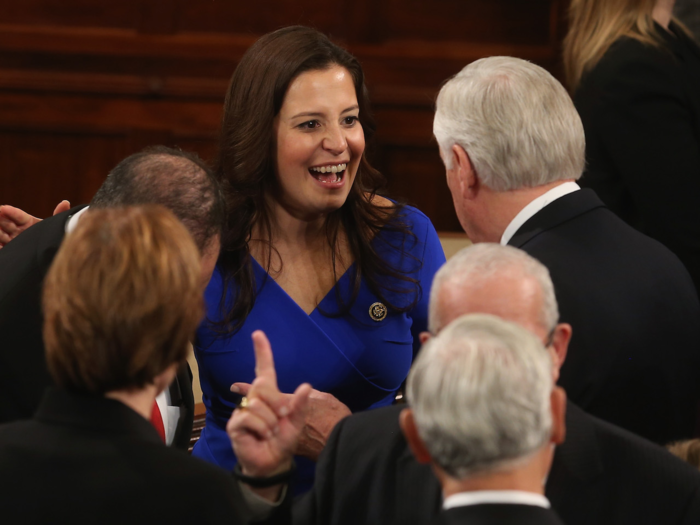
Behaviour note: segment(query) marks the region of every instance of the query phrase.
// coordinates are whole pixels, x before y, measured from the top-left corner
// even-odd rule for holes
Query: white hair
[[[555,328],[559,318],[559,312],[553,284],[548,269],[541,263],[520,249],[493,243],[478,243],[459,251],[446,262],[435,275],[432,285],[429,304],[429,318],[428,327],[431,333],[436,334],[444,324],[441,317],[440,297],[447,286],[451,291],[464,289],[468,294],[470,285],[482,282],[490,278],[495,278],[516,273],[524,278],[531,278],[537,283],[540,290],[541,304],[538,314],[540,325],[549,333]]]
[[[565,179],[578,179],[583,172],[585,160],[585,141],[583,125],[570,97],[563,86],[544,69],[526,61],[511,57],[491,57],[478,60],[470,64],[445,84],[438,95],[433,130],[447,168],[452,169],[452,146],[459,145],[467,152],[478,176],[487,187],[499,192],[538,186]]]
[[[523,328],[493,316],[482,314],[470,314],[458,318],[423,347],[410,372],[407,384],[407,396],[414,414],[417,429],[433,460],[451,477],[462,479],[479,473],[510,469],[525,461],[549,441],[552,425],[550,396],[553,386],[550,354],[535,336]]]

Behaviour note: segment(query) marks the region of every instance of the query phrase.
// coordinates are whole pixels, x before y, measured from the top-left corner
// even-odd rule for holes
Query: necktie
[[[166,439],[165,435],[165,431],[162,416],[160,410],[156,401],[154,399],[153,407],[150,420],[153,425],[165,444]]]

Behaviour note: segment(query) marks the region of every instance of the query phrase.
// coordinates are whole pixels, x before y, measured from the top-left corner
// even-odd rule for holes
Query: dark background
[[[370,151],[370,161],[389,178],[389,194],[414,204],[430,217],[439,231],[460,231],[432,133],[433,102],[442,82],[473,60],[490,55],[511,55],[531,60],[560,76],[560,46],[567,0],[301,0],[0,0],[0,204],[13,204],[37,216],[48,216],[62,198],[74,204],[87,203],[110,169],[124,157],[150,144],[168,144],[195,151],[208,160],[213,159],[223,100],[229,77],[244,52],[260,35],[286,25],[303,24],[318,28],[358,57],[364,67],[378,127],[377,139]]]

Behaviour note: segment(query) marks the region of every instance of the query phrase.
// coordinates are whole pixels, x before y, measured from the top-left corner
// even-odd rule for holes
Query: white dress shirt
[[[542,507],[547,509],[551,507],[549,500],[544,495],[529,492],[514,490],[504,490],[500,491],[492,490],[484,490],[482,491],[473,491],[454,494],[445,499],[443,503],[443,509],[446,510],[457,507],[482,504],[512,504],[529,505]]]
[[[167,445],[172,445],[180,416],[180,407],[176,406],[171,406],[171,396],[168,388],[158,395],[156,399],[162,418],[164,427]],[[81,217],[89,208],[89,205],[69,218],[65,227],[66,234],[70,233],[76,228],[77,224]]]
[[[532,201],[521,210],[513,219],[505,230],[501,237],[500,244],[505,246],[524,223],[549,204],[563,196],[576,191],[581,190],[577,183],[569,181],[556,186]]]

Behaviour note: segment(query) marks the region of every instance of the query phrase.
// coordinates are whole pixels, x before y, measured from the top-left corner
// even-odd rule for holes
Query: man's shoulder
[[[590,415],[586,415],[598,438],[603,455],[610,461],[605,464],[617,469],[633,482],[634,477],[637,485],[655,486],[660,492],[674,492],[678,490],[700,490],[700,471],[673,455],[664,448],[633,433]]]
[[[525,239],[519,247],[537,258],[541,256],[553,259],[564,258],[579,260],[581,264],[588,262],[633,261],[634,267],[647,266],[670,275],[687,274],[683,265],[678,258],[664,245],[630,226],[606,207],[592,189],[584,189],[561,197],[538,212],[517,231],[514,239]]]
[[[567,523],[577,523],[576,518],[581,500],[585,501],[589,519],[596,518],[596,523],[678,524],[700,523],[700,472],[659,446],[623,429],[587,414],[577,407],[569,404],[567,422],[570,431],[565,444],[559,449],[551,473],[551,483],[560,485],[576,494],[563,492],[558,497],[556,487],[547,487],[555,493],[549,495],[552,502]]]
[[[375,443],[379,440],[383,443],[396,440],[404,440],[399,424],[399,415],[406,405],[392,405],[390,406],[360,412],[344,419],[337,425],[338,436],[342,442],[355,443],[359,446],[363,446],[368,441]]]
[[[65,235],[65,226],[70,217],[86,206],[79,206],[67,211],[46,219],[32,226],[20,234],[0,250],[0,275],[7,275],[9,271],[21,271],[26,268],[26,264],[21,266],[17,264],[17,260],[24,260],[28,264],[49,266],[62,242]]]
[[[362,478],[376,474],[380,477],[386,475],[393,476],[398,461],[403,461],[408,458],[411,463],[413,459],[399,424],[399,414],[406,405],[394,405],[355,414],[341,421],[334,430],[323,453],[323,465],[331,465],[335,476],[353,475]]]

